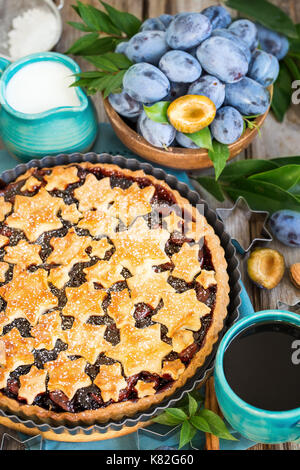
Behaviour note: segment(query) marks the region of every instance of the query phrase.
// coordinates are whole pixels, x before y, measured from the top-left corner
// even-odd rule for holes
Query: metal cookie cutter
[[[223,222],[225,226],[225,230],[232,236],[232,241],[238,252],[243,255],[250,251],[253,246],[258,242],[263,243],[269,243],[274,239],[266,227],[266,223],[269,217],[269,212],[265,211],[255,211],[250,208],[244,197],[240,196],[232,208],[217,208],[216,211],[219,217]],[[255,223],[254,233],[252,233],[251,227],[249,235],[245,234],[245,223],[250,221]],[[235,216],[235,221],[234,228],[229,226],[229,219],[231,219]],[[246,237],[242,237],[244,233]]]
[[[1,450],[42,450],[42,445],[43,439],[41,435],[39,435],[35,436],[23,441],[21,441],[12,436],[7,433],[3,433],[0,449]],[[12,444],[14,444],[14,446],[12,449]],[[16,448],[17,445],[17,449]]]
[[[280,301],[277,302],[277,307],[279,310],[283,310],[288,311],[295,313],[300,314],[300,302],[295,303],[297,304],[291,305],[290,305]]]

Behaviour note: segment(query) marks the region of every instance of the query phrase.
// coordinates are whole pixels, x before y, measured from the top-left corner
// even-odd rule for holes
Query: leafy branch
[[[198,391],[187,394],[189,395],[179,402],[178,407],[174,408],[170,408],[160,415],[153,419],[155,422],[167,426],[181,426],[180,435],[179,449],[190,443],[198,431],[201,431],[205,433],[210,433],[220,438],[228,440],[237,440],[228,430],[224,422],[217,414],[210,410],[204,408],[203,403],[203,398]]]
[[[127,41],[139,31],[141,25],[141,21],[130,13],[119,11],[103,1],[100,2],[106,11],[98,9],[91,5],[85,4],[78,0],[75,5],[72,6],[82,21],[80,22],[68,22],[71,26],[83,32],[87,33],[78,39],[69,49],[66,53],[81,56],[93,65],[97,69],[89,74],[87,71],[76,75],[78,80],[72,86],[80,86],[85,88],[88,94],[94,94],[99,91],[102,92],[105,98],[111,93],[115,93],[121,90],[123,77],[126,71],[133,63],[124,55],[113,52],[120,42]]]
[[[210,177],[202,177],[196,178],[196,181],[219,201],[223,202],[225,195],[229,196],[232,200],[236,201],[239,196],[243,196],[247,201],[251,209],[268,211],[273,213],[279,210],[290,209],[300,212],[300,156],[293,157],[285,157],[268,160],[247,160],[230,163],[224,170],[218,181]]]
[[[286,113],[290,106],[292,101],[293,89],[292,84],[294,80],[300,80],[300,24],[294,24],[290,17],[280,8],[266,0],[251,0],[251,2],[243,0],[227,0],[226,5],[231,8],[235,9],[241,13],[247,16],[268,28],[288,37],[290,45],[290,48],[287,57],[280,62],[280,71],[279,76],[274,85],[274,91],[272,103],[272,110],[277,120],[281,122],[283,121]]]

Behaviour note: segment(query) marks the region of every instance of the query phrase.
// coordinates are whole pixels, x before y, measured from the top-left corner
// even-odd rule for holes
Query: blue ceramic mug
[[[23,67],[34,62],[51,60],[67,66],[73,75],[81,72],[76,62],[62,54],[50,52],[32,54],[12,63],[0,57],[0,135],[4,144],[10,153],[26,161],[30,160],[34,157],[40,158],[47,155],[56,155],[60,153],[87,152],[92,146],[98,133],[98,125],[96,112],[92,102],[78,86],[76,92],[80,102],[80,106],[60,107],[36,114],[29,114],[16,111],[9,105],[6,99],[6,86],[14,74]]]
[[[287,411],[276,412],[259,409],[247,403],[238,396],[230,387],[226,379],[223,366],[224,353],[231,342],[237,335],[247,328],[255,324],[262,322],[283,321],[300,327],[300,316],[294,313],[276,310],[274,311],[270,310],[257,313],[249,316],[237,322],[226,334],[222,340],[219,347],[216,358],[215,371],[214,375],[215,379],[215,388],[216,394],[220,408],[224,416],[231,426],[243,436],[255,442],[274,444],[292,441],[296,440],[300,438],[300,408]],[[299,385],[299,395],[300,393],[300,383]]]

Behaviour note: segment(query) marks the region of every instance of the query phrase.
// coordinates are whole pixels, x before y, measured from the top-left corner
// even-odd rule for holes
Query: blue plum
[[[108,99],[112,107],[121,115],[130,119],[134,119],[138,117],[142,111],[142,104],[131,98],[124,90],[120,93],[112,94],[109,95]]]
[[[164,101],[173,101],[178,98],[187,94],[188,88],[189,85],[187,83],[171,82],[170,83],[170,89],[169,93],[164,99]]]
[[[118,53],[126,54],[127,47],[128,45],[128,41],[125,41],[121,42],[116,46],[115,51],[117,53]]]
[[[259,115],[266,112],[270,104],[270,95],[269,91],[257,82],[248,77],[246,77],[234,84],[227,84],[225,94],[226,92],[225,103],[228,105],[235,107],[241,114],[245,116]]]
[[[226,38],[234,42],[235,45],[240,48],[245,55],[247,59],[247,62],[250,63],[252,56],[250,49],[247,44],[246,42],[241,39],[237,40],[237,37],[231,32],[227,29],[217,29],[212,32],[212,36],[218,36]]]
[[[176,135],[176,131],[172,125],[168,124],[164,124],[155,122],[148,118],[144,110],[138,120],[137,129],[138,133],[144,137],[150,144],[156,147],[169,147],[174,141]]]
[[[156,67],[150,64],[144,63],[138,63],[140,64],[135,64],[128,69],[123,79],[123,85],[124,91],[130,95],[134,99],[143,103],[152,103],[163,100],[168,94],[170,90],[170,83],[166,76]]]
[[[201,44],[204,40],[210,36],[212,29],[211,23],[207,17],[199,13],[182,13],[175,16],[173,21],[172,21],[167,29],[166,34],[167,42],[172,49],[187,50]]]
[[[217,78],[213,76],[209,75],[205,75],[193,83],[191,85],[188,90],[188,94],[205,96],[209,98],[215,105],[217,110],[221,107],[224,102],[225,98],[225,85]]]
[[[226,28],[230,25],[232,21],[231,17],[229,13],[224,7],[220,6],[212,6],[203,10],[201,13],[207,17],[210,21],[213,29],[220,28]]]
[[[274,55],[278,60],[282,60],[285,57],[289,50],[289,43],[288,39],[284,36],[261,25],[257,23],[258,38],[261,49],[270,54]]]
[[[249,68],[248,76],[254,80],[258,82],[265,87],[269,86],[275,82],[278,76],[280,66],[277,58],[276,57],[261,50],[256,50],[253,55],[252,61]]]
[[[257,47],[258,33],[256,25],[252,21],[245,19],[235,20],[228,28],[234,35],[246,42],[251,51]]]
[[[172,15],[168,14],[163,14],[159,16],[158,19],[164,24],[167,29],[168,27],[173,20],[175,18]]]
[[[196,80],[201,76],[202,70],[201,66],[197,59],[196,59],[185,51],[177,50],[172,50],[163,55],[159,63],[159,67],[161,70],[167,77],[170,81],[174,82],[191,83]]]
[[[144,21],[141,27],[141,31],[166,31],[166,27],[164,23],[158,18],[148,18],[148,19]]]
[[[238,46],[229,39],[217,36],[209,38],[200,45],[197,51],[197,58],[204,69],[207,73],[217,77],[220,80],[226,83],[234,83],[242,79],[248,73],[248,63],[245,55]]]
[[[190,138],[183,133],[179,132],[177,132],[176,135],[176,140],[178,144],[182,147],[192,149],[199,149],[199,146],[193,142]]]
[[[272,215],[269,222],[272,232],[277,239],[284,244],[291,247],[300,247],[300,212],[297,212],[289,210],[283,210],[277,212]]]
[[[157,65],[161,57],[167,52],[169,48],[166,39],[166,33],[162,31],[144,31],[139,33],[138,33],[131,38],[129,42],[126,50],[126,54],[129,59],[136,63],[145,62],[155,65]]]
[[[243,133],[244,129],[244,124],[242,115],[234,108],[229,106],[225,106],[217,111],[216,116],[214,120],[211,125],[211,132],[214,138],[219,142],[225,144],[231,144],[235,142],[240,138]]]

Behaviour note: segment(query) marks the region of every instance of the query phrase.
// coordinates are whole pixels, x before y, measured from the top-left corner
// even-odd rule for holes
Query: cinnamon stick
[[[214,381],[213,377],[211,377],[207,380],[206,385],[205,404],[205,408],[210,410],[220,415],[221,417],[221,413],[218,404],[215,392],[214,385]],[[206,433],[206,449],[209,450],[220,450],[220,445],[219,438],[215,436],[210,433]]]

